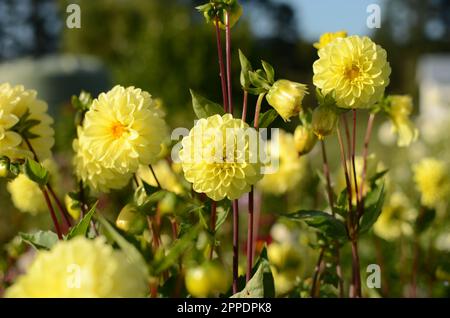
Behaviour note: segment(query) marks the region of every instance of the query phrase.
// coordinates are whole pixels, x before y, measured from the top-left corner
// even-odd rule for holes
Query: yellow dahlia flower
[[[78,179],[83,181],[83,183],[91,188],[95,192],[108,192],[112,189],[120,189],[127,185],[132,176],[132,173],[124,173],[122,174],[113,168],[109,168],[104,166],[102,161],[94,157],[88,146],[90,144],[86,141],[86,137],[83,129],[79,126],[78,131],[78,139],[75,139],[73,143],[73,148],[75,152],[75,155],[73,160],[75,173]]]
[[[381,213],[377,221],[374,225],[374,233],[385,240],[394,240],[401,236],[410,236],[413,232],[413,223],[417,215],[417,211],[411,206],[408,198],[401,192],[394,192],[387,203],[383,208]]]
[[[48,211],[48,208],[44,199],[41,189],[35,182],[30,180],[26,175],[21,173],[14,179],[7,184],[7,189],[11,195],[11,198],[14,205],[18,210],[25,213],[29,213],[33,215]],[[50,182],[53,184],[57,184],[57,168],[55,163],[51,160],[48,159],[43,162],[43,166],[49,171],[51,178]]]
[[[303,156],[299,156],[294,146],[295,145],[294,136],[291,134],[280,130],[279,136],[278,140],[274,139],[271,140],[268,151],[271,156],[279,156],[279,166],[274,173],[264,175],[263,179],[258,183],[258,187],[264,192],[279,195],[283,194],[294,189],[299,183],[301,179],[305,176],[307,163],[307,159]],[[274,152],[274,148],[278,150],[278,154]],[[278,149],[277,148],[275,143],[278,143]]]
[[[314,73],[313,80],[314,85],[321,89],[324,95],[332,94],[338,106],[344,108],[369,108],[383,96],[385,88],[389,83],[389,78],[391,69],[387,60],[387,55],[386,51],[367,37],[351,36],[344,38],[338,38],[333,41],[318,51],[319,59],[313,63],[313,69]]]
[[[397,144],[400,147],[408,146],[417,139],[419,134],[417,128],[414,127],[414,125],[409,118],[413,109],[413,105],[411,96],[407,95],[391,95],[388,97],[389,103],[388,114],[393,124],[393,131],[398,135]]]
[[[266,96],[267,101],[278,113],[282,117],[285,122],[290,121],[290,117],[297,115],[300,111],[302,106],[302,102],[304,97],[307,92],[307,86],[303,84],[290,81],[288,80],[282,79],[275,82],[270,89]]]
[[[170,164],[165,160],[161,160],[156,163],[152,167],[159,182],[162,188],[169,191],[174,193],[179,194],[183,193],[183,188],[179,180],[177,174],[173,170]],[[137,176],[147,183],[152,186],[157,187],[157,183],[150,170],[149,166],[145,166],[141,165],[137,172]]]
[[[161,144],[168,133],[162,112],[157,106],[150,94],[137,88],[116,86],[108,92],[100,94],[98,98],[94,100],[90,109],[86,114],[83,124],[85,138],[82,147],[89,152],[93,159],[99,161],[103,167],[114,170],[122,174],[133,173],[137,171],[140,164],[147,165],[154,162],[161,149]]]
[[[336,32],[331,32],[325,33],[320,36],[319,42],[316,42],[312,45],[317,49],[321,49],[333,41],[338,38],[343,38],[347,37],[347,32],[345,31],[338,31]]]
[[[39,251],[35,259],[25,275],[21,276],[6,292],[6,297],[13,298],[36,298],[59,297],[79,298],[136,297],[145,297],[147,290],[147,278],[136,264],[130,262],[121,251],[115,250],[100,237],[92,240],[79,236],[69,241],[61,241],[56,244],[51,251]]]
[[[180,156],[182,166],[186,180],[192,183],[194,191],[205,194],[210,198],[217,201],[227,198],[231,200],[237,199],[245,193],[250,191],[250,187],[261,179],[260,163],[258,157],[258,144],[257,131],[241,120],[233,118],[231,114],[215,115],[198,120],[196,124],[191,130],[188,136],[183,138]],[[246,134],[254,135],[255,138],[249,138]]]
[[[0,156],[5,155],[12,159],[23,158],[32,158],[33,155],[23,138],[18,132],[13,130],[14,126],[28,113],[27,120],[39,120],[38,124],[31,127],[28,131],[33,136],[28,138],[31,145],[36,152],[40,160],[51,157],[51,149],[54,144],[54,132],[51,126],[53,120],[47,113],[48,106],[44,101],[37,99],[37,92],[33,90],[26,90],[22,85],[12,86],[8,83],[0,84]]]
[[[421,201],[423,205],[432,208],[441,202],[448,201],[448,196],[450,193],[450,182],[448,166],[445,162],[431,158],[422,159],[418,164],[413,166],[414,178],[417,190],[421,193]]]

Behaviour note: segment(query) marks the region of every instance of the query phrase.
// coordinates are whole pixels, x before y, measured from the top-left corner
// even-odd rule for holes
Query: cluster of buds
[[[290,118],[299,114],[302,108],[302,104],[304,97],[307,93],[307,86],[303,84],[284,79],[275,80],[275,74],[274,69],[270,64],[265,61],[261,61],[262,69],[253,70],[250,63],[243,53],[239,51],[241,66],[241,73],[240,77],[241,85],[245,91],[255,95],[266,94],[266,99],[270,106],[272,106],[283,119],[285,122],[290,120]]]
[[[220,29],[225,29],[228,24],[230,28],[234,26],[241,16],[243,12],[242,6],[238,2],[237,0],[211,0],[210,2],[196,7],[197,10],[202,13],[207,23],[213,22],[214,24],[218,22]]]

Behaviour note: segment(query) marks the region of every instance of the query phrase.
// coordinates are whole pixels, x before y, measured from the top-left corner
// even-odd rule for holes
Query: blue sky
[[[301,33],[301,37],[307,40],[313,41],[317,40],[322,33],[331,31],[346,30],[350,34],[368,35],[373,31],[366,26],[366,20],[369,15],[366,11],[368,5],[373,4],[379,4],[381,8],[381,17],[383,13],[383,4],[385,0],[275,0],[278,2],[282,2],[290,4],[296,10],[298,27]]]

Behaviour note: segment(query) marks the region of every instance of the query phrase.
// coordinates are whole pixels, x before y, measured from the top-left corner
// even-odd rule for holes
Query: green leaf
[[[264,88],[260,87],[256,88],[248,88],[247,91],[249,94],[256,95],[260,95],[261,93],[265,93],[268,91]]]
[[[264,69],[267,79],[271,85],[272,84],[274,83],[275,73],[274,68],[267,62],[263,60],[262,61],[262,65]]]
[[[435,218],[436,214],[436,210],[423,207],[422,208],[421,212],[420,212],[415,223],[415,230],[417,234],[421,234],[423,232],[431,225]]]
[[[370,192],[373,193],[377,193],[377,199],[375,203],[371,203],[372,199],[368,196],[366,203],[368,205],[365,209],[365,211],[362,217],[360,222],[359,233],[364,233],[368,231],[373,225],[377,220],[382,211],[382,207],[384,202],[385,196],[384,185],[382,185],[377,192],[376,190]],[[373,194],[370,196],[374,196]]]
[[[262,88],[265,90],[263,91],[268,91],[271,87],[270,83],[264,77],[259,74],[258,75],[258,71],[252,71],[248,72],[251,84],[257,88]]]
[[[66,236],[66,240],[70,240],[76,236],[86,236],[92,217],[96,211],[96,207],[98,202],[96,202],[85,216],[81,219],[79,223],[72,227],[70,231]]]
[[[211,101],[190,89],[192,100],[193,109],[198,119],[199,118],[206,118],[216,114],[223,115],[224,113],[223,107],[218,104]]]
[[[166,254],[159,258],[155,259],[152,265],[155,274],[157,275],[164,271],[170,267],[178,262],[179,258],[193,243],[196,238],[197,238],[200,227],[198,225],[190,228],[181,236],[176,240],[174,242]]]
[[[142,255],[136,247],[125,239],[115,228],[115,227],[108,222],[105,218],[98,214],[97,219],[102,226],[104,231],[107,233],[107,236],[114,240],[131,263],[136,264],[141,271],[146,275],[148,274],[148,270],[144,259]]]
[[[23,241],[38,250],[42,249],[45,250],[49,250],[58,242],[58,238],[57,234],[51,231],[38,231],[38,232],[30,234],[31,233],[19,233],[20,236]]]
[[[49,175],[48,171],[39,163],[34,160],[30,159],[27,159],[24,166],[24,172],[29,179],[35,182],[42,187],[46,185],[48,183]]]
[[[140,187],[135,191],[133,199],[134,199],[134,203],[139,211],[147,215],[153,215],[155,211],[154,207],[155,207],[158,202],[162,200],[167,193],[167,191],[156,188],[157,191],[151,192],[145,189],[145,182],[144,187]],[[153,186],[151,189],[155,189]]]
[[[215,228],[216,231],[223,225],[226,220],[228,215],[229,215],[230,209],[229,205],[228,207],[218,207],[217,210],[217,216]]]
[[[259,127],[262,128],[267,128],[278,116],[278,112],[274,109],[273,108],[269,110],[261,114],[260,113],[259,122]]]
[[[382,171],[377,173],[369,179],[369,184],[370,184],[372,188],[376,186],[376,181],[377,181],[385,175],[389,170],[390,169],[386,169]]]
[[[239,48],[239,58],[241,67],[240,78],[240,83],[244,90],[246,90],[250,87],[251,83],[250,81],[249,72],[253,70],[251,64],[244,54],[243,54],[241,50]]]
[[[314,228],[325,235],[336,239],[341,238],[347,237],[347,232],[344,223],[339,220],[335,218],[330,214],[322,211],[306,210],[301,210],[294,213],[286,214],[281,215],[292,220],[299,221],[304,221],[308,225]]]
[[[256,272],[253,276],[248,282],[243,290],[231,296],[231,298],[266,298],[272,296],[267,296],[267,291],[265,290],[265,286],[268,282],[267,281],[265,285],[265,276],[272,280],[273,285],[273,279],[271,271],[270,266],[267,262],[261,262]]]

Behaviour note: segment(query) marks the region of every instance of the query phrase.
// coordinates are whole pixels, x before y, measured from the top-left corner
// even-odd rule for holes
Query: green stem
[[[151,164],[149,164],[149,168],[156,182],[158,188],[162,189],[161,185],[157,177],[153,168]]]
[[[213,235],[211,247],[209,255],[209,259],[212,260],[214,251],[215,243],[215,230],[216,220],[217,206],[217,202],[213,200],[212,199],[211,206],[211,214],[210,227],[212,235]]]

